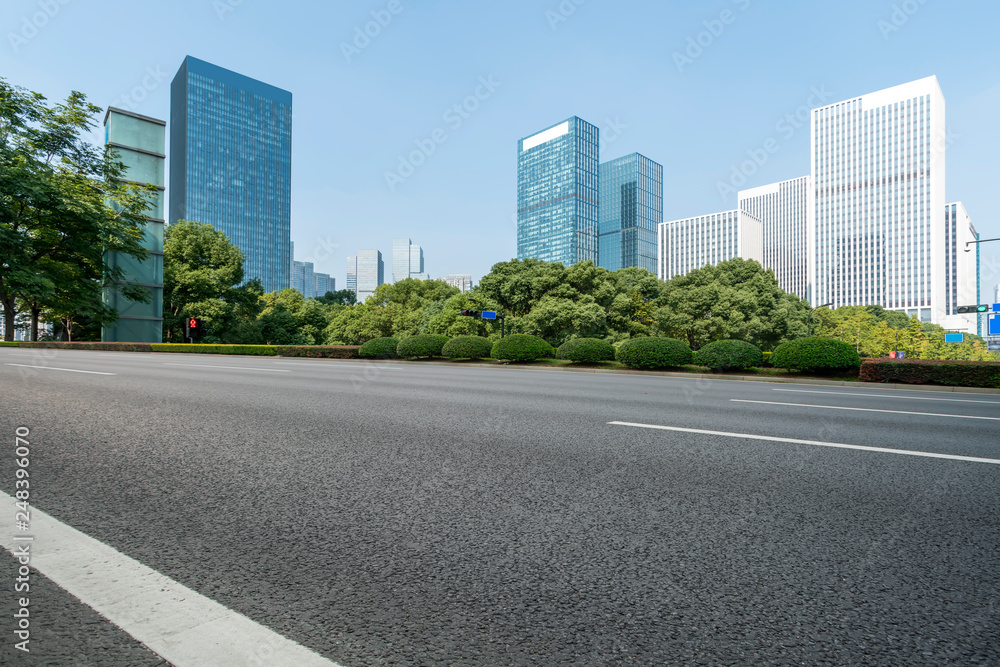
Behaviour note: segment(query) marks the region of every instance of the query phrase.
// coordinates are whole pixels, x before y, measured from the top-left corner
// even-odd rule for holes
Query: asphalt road
[[[211,356],[0,349],[0,430],[11,444],[17,425],[32,430],[32,503],[72,527],[342,665],[1000,665],[1000,465],[957,458],[932,458],[880,449],[1000,460],[1000,395],[819,386],[433,365]],[[35,664],[146,664],[81,640],[70,619],[86,614],[56,593],[32,661],[76,651],[80,661]],[[0,490],[14,494],[13,454],[0,456]],[[107,640],[150,660],[110,627]],[[747,437],[743,435],[873,448],[855,449]]]

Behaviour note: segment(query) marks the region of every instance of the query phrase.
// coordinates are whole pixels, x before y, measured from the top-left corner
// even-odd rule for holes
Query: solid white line
[[[907,450],[903,450],[826,442],[795,439],[737,433],[721,432],[706,430],[612,421],[607,424],[699,434],[779,442],[866,451],[923,457],[992,464],[1000,465],[1000,460],[992,459]]]
[[[772,405],[828,409],[875,412],[898,414],[924,416],[972,419],[1000,421],[1000,417],[992,417],[960,415],[889,410],[836,406],[787,403],[738,399],[730,399],[731,402],[751,403]]]
[[[853,396],[874,397],[894,399],[936,401],[959,402],[976,403],[994,405],[1000,406],[1000,401],[986,401],[965,399],[940,398],[920,396],[905,396],[844,392],[786,389],[774,388],[773,391],[804,393],[823,394],[841,396]]]
[[[91,371],[74,369],[60,368],[48,366],[32,365],[10,363],[6,363],[5,365],[49,370],[53,370],[71,372],[105,375],[117,375],[116,373]]]
[[[178,667],[257,665],[276,664],[316,667],[339,667],[335,663],[157,572],[137,561],[55,519],[36,508],[31,508],[30,533],[15,532],[14,511],[0,511],[0,542],[10,553],[29,543],[30,566],[76,597],[165,659]],[[0,491],[0,506],[13,508],[14,498]],[[21,537],[33,536],[33,541],[14,541],[15,534]]]
[[[244,367],[224,366],[218,365],[196,364],[164,363],[164,365],[172,366],[189,367],[212,368],[247,370],[267,372],[292,372],[289,370],[248,367]]]

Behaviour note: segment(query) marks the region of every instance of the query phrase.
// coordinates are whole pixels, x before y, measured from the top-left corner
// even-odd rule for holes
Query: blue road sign
[[[493,311],[482,311],[482,319],[494,320],[497,319],[497,313]]]
[[[992,315],[989,319],[989,335],[1000,335],[1000,314]]]
[[[994,303],[992,306],[992,311],[995,313],[1000,313],[1000,303]]]
[[[964,343],[964,334],[958,333],[945,333],[945,343]]]

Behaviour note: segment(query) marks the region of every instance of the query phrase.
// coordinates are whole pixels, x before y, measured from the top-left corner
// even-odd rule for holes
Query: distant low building
[[[471,291],[472,287],[472,279],[471,274],[450,274],[447,277],[440,279],[448,284],[458,288],[463,293]]]

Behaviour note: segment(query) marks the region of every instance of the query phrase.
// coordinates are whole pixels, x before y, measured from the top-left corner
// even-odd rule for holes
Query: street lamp
[[[1000,237],[996,238],[974,241],[970,241],[966,242],[964,250],[966,253],[971,251],[970,245],[996,241],[1000,241]]]
[[[826,303],[811,309],[809,314],[807,328],[807,337],[811,336],[811,319],[813,312],[821,308],[828,307],[834,305],[832,302],[830,303]]]

